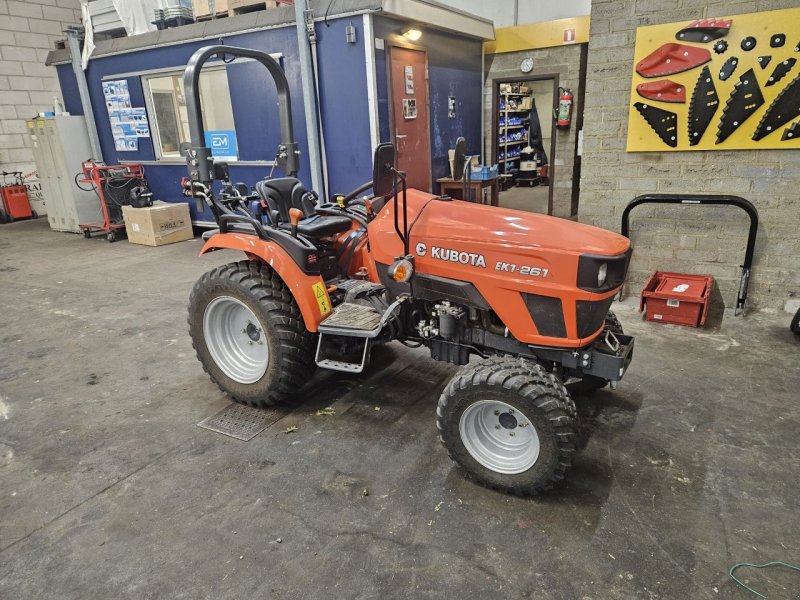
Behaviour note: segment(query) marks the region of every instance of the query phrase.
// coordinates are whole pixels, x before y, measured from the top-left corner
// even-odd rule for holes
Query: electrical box
[[[102,209],[97,195],[92,189],[82,190],[75,184],[76,175],[82,172],[82,162],[92,158],[89,139],[84,116],[57,115],[48,117],[29,119],[27,123],[27,129],[45,200],[47,204],[47,215],[51,230],[81,233],[79,223],[90,223],[102,219]]]

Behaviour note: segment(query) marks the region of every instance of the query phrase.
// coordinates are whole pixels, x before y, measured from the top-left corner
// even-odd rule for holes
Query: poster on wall
[[[137,151],[139,146],[139,138],[150,137],[149,123],[147,119],[146,109],[142,107],[132,107],[127,80],[103,81],[102,87],[114,141],[115,150],[120,152]]]
[[[417,118],[417,111],[416,100],[412,98],[413,99],[404,98],[402,102],[403,104],[403,113],[404,119],[409,120]]]
[[[628,122],[627,151],[646,151],[733,150],[740,149],[800,149],[800,8],[794,8],[637,28]]]
[[[404,68],[405,92],[406,95],[414,95],[414,78],[413,67],[410,65],[406,65]]]

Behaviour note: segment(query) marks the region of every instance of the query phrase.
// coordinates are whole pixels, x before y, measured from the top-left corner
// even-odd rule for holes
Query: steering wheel
[[[354,199],[360,194],[373,186],[373,181],[368,181],[357,188],[342,198],[342,202],[345,206]]]

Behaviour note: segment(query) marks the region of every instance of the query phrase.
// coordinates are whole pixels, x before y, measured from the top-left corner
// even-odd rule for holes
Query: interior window
[[[190,141],[187,110],[183,81],[183,71],[172,74],[144,77],[144,84],[153,123],[153,137],[157,158],[180,158],[180,144]],[[204,70],[200,75],[200,94],[204,127],[206,131],[234,130],[234,124],[227,73],[224,67]]]

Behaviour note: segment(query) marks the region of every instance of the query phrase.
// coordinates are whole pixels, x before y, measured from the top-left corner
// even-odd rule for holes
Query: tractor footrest
[[[379,334],[382,327],[381,323],[382,317],[374,308],[356,303],[344,302],[333,309],[333,313],[319,325],[318,329],[321,334],[329,334],[353,337],[373,338]]]
[[[368,361],[371,341],[370,337],[360,336],[343,336],[336,334],[330,334],[320,333],[315,360],[316,364],[320,367],[332,370],[354,373],[361,373]]]

